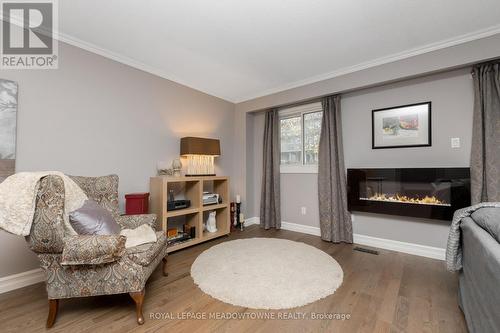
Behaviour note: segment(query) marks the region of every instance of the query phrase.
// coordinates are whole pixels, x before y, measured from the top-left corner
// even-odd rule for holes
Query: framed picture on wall
[[[9,176],[15,173],[16,145],[16,132],[17,110],[17,98],[18,86],[16,82],[11,81],[0,78],[0,183]]]
[[[431,146],[431,102],[420,103],[372,110],[372,149],[397,148],[420,147]]]

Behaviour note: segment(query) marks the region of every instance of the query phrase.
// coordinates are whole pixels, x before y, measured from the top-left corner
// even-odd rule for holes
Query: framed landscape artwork
[[[372,149],[418,147],[431,146],[431,102],[420,103],[372,110]]]
[[[16,143],[16,132],[17,110],[17,98],[18,86],[16,82],[0,79],[0,183],[9,176],[15,173]]]

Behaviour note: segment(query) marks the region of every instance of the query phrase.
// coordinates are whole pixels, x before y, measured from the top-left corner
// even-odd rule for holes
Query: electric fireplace
[[[350,211],[356,211],[408,216],[446,220],[452,220],[454,211],[470,205],[470,168],[396,168],[391,169],[347,169],[348,189],[348,207]]]

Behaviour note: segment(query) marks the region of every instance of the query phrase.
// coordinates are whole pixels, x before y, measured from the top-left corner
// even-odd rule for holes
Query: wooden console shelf
[[[176,218],[185,218],[185,224],[196,227],[196,237],[181,243],[169,245],[167,250],[169,253],[175,251],[218,237],[226,235],[230,233],[229,182],[229,177],[219,176],[189,177],[180,177],[158,176],[150,178],[150,213],[156,214],[163,231],[166,232],[169,227],[169,220]],[[181,191],[185,198],[191,201],[190,207],[183,209],[167,211],[168,194],[170,189],[177,191]],[[222,196],[222,204],[217,204],[203,206],[202,201],[203,190],[209,190]],[[210,211],[216,211],[217,228],[217,232],[211,233],[203,230],[203,224]]]

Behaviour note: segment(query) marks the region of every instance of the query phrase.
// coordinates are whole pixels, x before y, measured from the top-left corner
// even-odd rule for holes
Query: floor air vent
[[[355,247],[354,250],[357,251],[363,252],[375,255],[378,255],[379,253],[378,251],[365,248],[359,247]]]

